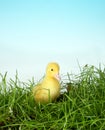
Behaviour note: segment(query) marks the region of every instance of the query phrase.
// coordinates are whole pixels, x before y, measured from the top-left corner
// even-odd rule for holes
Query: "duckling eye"
[[[53,71],[53,69],[50,70]]]

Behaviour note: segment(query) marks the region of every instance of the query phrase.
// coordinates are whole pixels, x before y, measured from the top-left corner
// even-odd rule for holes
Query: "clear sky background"
[[[47,63],[51,61],[55,61],[59,63],[61,67],[61,74],[66,74],[67,72],[71,73],[75,73],[79,69],[77,61],[78,60],[80,65],[83,66],[86,64],[98,66],[99,63],[104,64],[105,60],[105,0],[0,0],[0,72],[4,74],[7,70],[10,77],[15,75],[16,69],[20,75],[18,76],[23,80],[31,79],[34,75],[35,79],[37,79],[42,77],[45,72],[45,68]]]

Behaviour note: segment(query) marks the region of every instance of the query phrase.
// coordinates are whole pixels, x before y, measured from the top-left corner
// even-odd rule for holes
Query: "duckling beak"
[[[54,76],[58,81],[61,80],[61,78],[59,74],[57,74]]]

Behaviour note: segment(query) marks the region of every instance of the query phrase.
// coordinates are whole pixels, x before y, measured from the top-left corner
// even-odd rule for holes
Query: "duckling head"
[[[48,64],[46,68],[46,76],[50,78],[54,78],[58,80],[60,80],[59,72],[60,68],[61,67],[57,64],[59,63],[53,62],[52,62]]]

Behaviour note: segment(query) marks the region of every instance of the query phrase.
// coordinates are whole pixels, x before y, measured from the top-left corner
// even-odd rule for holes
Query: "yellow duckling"
[[[45,76],[42,82],[34,87],[33,89],[33,93],[35,101],[38,103],[46,103],[51,102],[57,99],[57,98],[60,94],[60,86],[59,79],[60,81],[59,70],[60,68],[58,64],[54,62],[53,62],[51,63],[50,63],[47,65],[46,72]]]

